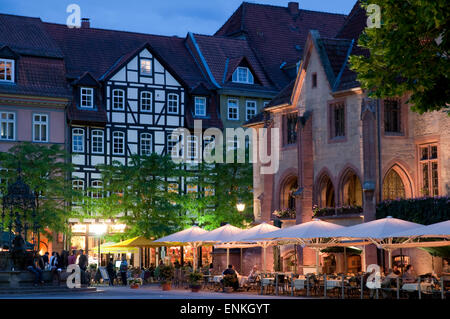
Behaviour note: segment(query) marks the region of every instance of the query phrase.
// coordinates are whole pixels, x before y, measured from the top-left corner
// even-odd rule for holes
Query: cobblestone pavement
[[[128,287],[118,286],[120,287],[98,287],[96,292],[89,292],[45,293],[23,294],[0,295],[0,299],[258,299],[293,298],[289,296],[259,295],[255,293],[248,293],[244,292],[236,293],[228,293],[205,291],[201,291],[197,293],[193,293],[188,289],[173,289],[169,291],[162,291],[160,287],[156,286],[144,286],[137,289],[131,289]],[[299,299],[303,297],[293,297]]]

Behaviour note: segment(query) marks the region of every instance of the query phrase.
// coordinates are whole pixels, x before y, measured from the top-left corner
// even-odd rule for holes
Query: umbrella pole
[[[346,247],[344,245],[344,273],[347,273],[348,272],[347,257],[346,251]]]
[[[226,251],[227,252],[226,257],[226,265],[227,263],[226,267],[228,267],[229,263],[230,265],[229,260],[229,248],[227,248]]]
[[[193,269],[194,273],[196,271],[197,259],[197,245],[194,244],[193,247]]]
[[[319,272],[319,251],[316,247],[315,251],[316,249],[316,273],[318,276]]]
[[[264,244],[263,249],[263,271],[265,274],[266,270],[266,247]]]
[[[388,264],[388,268],[391,269],[392,269],[392,250],[390,249],[388,249],[388,259],[389,257]]]
[[[242,256],[243,258],[243,250],[244,249],[240,248],[240,273],[242,274],[243,265],[242,264],[243,260]]]

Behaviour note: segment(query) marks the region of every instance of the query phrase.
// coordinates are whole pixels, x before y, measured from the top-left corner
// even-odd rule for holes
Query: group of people
[[[52,281],[57,277],[57,285],[60,285],[61,279],[61,274],[62,270],[67,268],[70,264],[78,264],[81,271],[81,284],[87,284],[86,272],[88,264],[88,256],[83,253],[85,252],[81,249],[79,250],[73,250],[71,256],[68,251],[64,250],[60,254],[54,251],[50,257],[47,251],[43,256],[39,255],[35,256],[27,267],[28,271],[34,274],[35,277],[33,285],[37,286],[44,283],[43,278],[43,270],[52,271]]]

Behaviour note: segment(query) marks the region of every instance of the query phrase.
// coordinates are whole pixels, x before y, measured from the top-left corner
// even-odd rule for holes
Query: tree
[[[73,169],[68,153],[59,145],[46,145],[24,142],[14,146],[7,152],[0,152],[0,178],[2,182],[0,188],[2,194],[6,194],[8,183],[14,183],[18,176],[18,168],[20,163],[21,172],[24,182],[28,184],[35,197],[37,219],[42,231],[49,238],[53,237],[51,233],[46,230],[66,233],[68,230],[67,225],[70,209],[67,205],[77,193],[72,189],[69,177]],[[26,221],[31,225],[32,221]]]
[[[252,220],[253,214],[253,199],[252,186],[253,182],[252,165],[248,161],[248,153],[246,163],[237,163],[236,155],[234,163],[217,163],[211,164],[203,163],[199,163],[195,170],[189,170],[188,178],[194,183],[197,183],[201,192],[188,193],[180,196],[180,205],[186,209],[191,220],[197,223],[201,226],[209,230],[217,228],[224,222],[232,224],[235,226],[243,226]],[[242,212],[238,212],[236,206],[239,202],[245,204],[245,210]]]
[[[360,3],[365,9],[370,4],[375,4],[379,6],[381,15],[381,27],[368,27],[361,35],[358,42],[359,46],[370,51],[370,55],[354,55],[350,57],[351,69],[358,73],[358,81],[364,89],[368,90],[369,95],[377,98],[400,96],[410,93],[410,101],[413,110],[420,113],[448,108],[450,104],[450,78],[449,41],[450,13],[447,0],[410,0],[406,1],[390,0],[367,0]]]
[[[120,220],[127,224],[126,236],[135,236],[142,235],[148,238],[163,236],[178,230],[184,226],[184,215],[176,201],[176,194],[170,191],[170,185],[174,183],[180,184],[180,179],[183,172],[169,157],[154,153],[148,156],[133,155],[126,166],[119,162],[114,162],[110,165],[99,165],[98,167],[102,174],[104,189],[100,196],[87,196],[84,205],[84,211],[91,214],[96,213],[106,218],[114,218],[121,214]],[[99,190],[91,189],[91,194]]]

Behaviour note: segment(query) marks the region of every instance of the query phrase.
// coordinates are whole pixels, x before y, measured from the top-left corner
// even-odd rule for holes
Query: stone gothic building
[[[284,219],[282,227],[310,221],[315,217],[342,225],[351,225],[374,220],[377,203],[390,199],[430,196],[448,196],[450,192],[450,118],[444,110],[420,115],[411,111],[407,96],[388,99],[369,99],[356,80],[356,74],[348,68],[348,57],[352,54],[366,54],[355,45],[359,35],[365,27],[366,17],[364,10],[357,3],[339,32],[334,38],[325,37],[315,30],[310,31],[307,39],[301,64],[296,80],[290,83],[265,109],[265,113],[248,122],[245,126],[254,127],[280,128],[279,170],[274,174],[260,175],[260,163],[254,164],[254,214],[256,220],[270,221],[275,219],[273,213],[277,210],[295,210],[297,217]],[[418,273],[431,272],[431,255],[419,249],[407,249],[402,252],[411,258]],[[377,250],[373,247],[366,249],[361,260],[347,260],[348,264],[355,262],[358,266],[377,262]],[[315,265],[315,255],[311,249],[299,249],[299,265]],[[293,255],[292,247],[282,247],[281,256],[286,266]],[[343,271],[342,254],[336,254],[337,262],[335,272]],[[329,255],[322,255],[322,265],[327,268]],[[435,269],[440,267],[437,261]],[[394,251],[393,256],[400,253]]]

